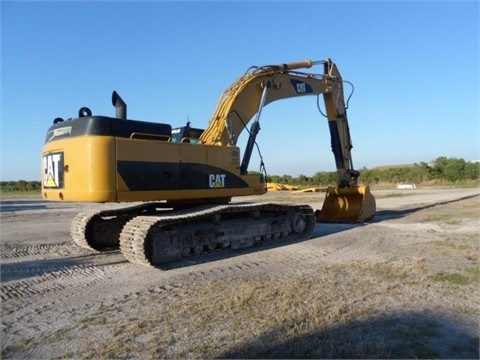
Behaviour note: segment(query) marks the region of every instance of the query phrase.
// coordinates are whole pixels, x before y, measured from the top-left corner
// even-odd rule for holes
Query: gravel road
[[[103,306],[116,305],[117,316],[148,315],[137,308],[139,301],[155,294],[181,295],[190,284],[200,284],[219,279],[235,279],[269,275],[308,274],[311,268],[320,265],[349,263],[356,260],[365,263],[388,262],[405,268],[420,266],[433,273],[447,273],[459,268],[461,260],[438,261],[429,255],[422,254],[422,245],[433,243],[446,234],[462,234],[478,238],[480,225],[477,213],[466,219],[449,221],[447,210],[439,210],[479,196],[480,189],[421,188],[413,190],[372,190],[377,202],[377,213],[372,221],[361,225],[339,224],[317,224],[313,238],[299,243],[272,245],[219,258],[165,271],[147,268],[127,262],[119,251],[93,253],[72,244],[69,234],[70,222],[78,212],[95,207],[105,209],[114,205],[96,205],[47,202],[36,196],[1,196],[1,336],[2,358],[27,358],[82,357],[94,337],[101,339],[108,332],[72,332],[71,325]],[[477,283],[464,289],[458,304],[464,310],[450,311],[454,325],[462,328],[462,333],[478,341],[479,291]],[[303,193],[272,192],[264,196],[270,201],[277,201],[310,204],[314,209],[321,208],[324,193]],[[466,346],[458,353],[460,357],[478,357],[478,348]],[[478,246],[469,261],[478,268]],[[142,358],[151,356],[140,353],[130,357]],[[421,217],[427,210],[432,218]],[[440,358],[450,353],[439,351]],[[175,352],[168,357],[177,357]],[[418,305],[421,311],[425,305]],[[49,340],[35,341],[40,338]]]

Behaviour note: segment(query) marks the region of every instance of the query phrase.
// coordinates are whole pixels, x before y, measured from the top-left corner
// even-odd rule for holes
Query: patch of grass
[[[467,271],[472,278],[475,283],[479,283],[480,281],[480,266],[476,265],[467,268]]]
[[[459,224],[459,221],[456,219],[452,219],[452,215],[447,213],[439,213],[429,212],[422,215],[421,221],[428,222],[439,222],[451,224]]]
[[[437,359],[439,358],[439,354],[437,350],[432,346],[428,344],[423,343],[419,341],[415,341],[411,346],[412,346],[412,350],[414,353],[414,357],[420,359]]]
[[[431,276],[431,279],[435,281],[446,282],[457,285],[466,285],[470,283],[471,282],[469,278],[457,273],[452,273],[440,272]]]
[[[35,339],[33,338],[25,338],[21,340],[16,344],[16,345],[10,348],[4,348],[2,345],[2,358],[4,358],[8,357],[7,355],[14,347],[17,352],[18,350],[22,351],[29,348],[31,345],[35,343]]]
[[[408,272],[404,270],[386,263],[374,263],[367,265],[366,270],[374,274],[380,281],[391,280],[405,280],[410,276]]]
[[[427,321],[427,320],[413,326],[408,325],[399,327],[394,331],[395,336],[400,339],[407,340],[418,340],[424,338],[433,337],[439,335],[439,324],[433,321]]]
[[[78,320],[77,319],[77,323],[84,326],[93,325],[104,325],[107,321],[108,315],[114,313],[119,310],[114,307],[110,306],[100,305],[98,309],[93,313],[88,316],[85,317]]]
[[[414,193],[408,193],[392,192],[394,193],[381,194],[377,194],[376,193],[375,198],[379,199],[384,198],[393,198],[409,196],[414,195]]]
[[[442,248],[456,250],[461,251],[476,250],[477,244],[477,240],[468,235],[464,235],[460,238],[453,238],[450,236],[446,236],[444,235],[442,240],[435,240],[430,242],[430,244],[438,248]],[[437,233],[434,231],[430,232],[430,228],[427,232],[432,233]]]
[[[474,347],[472,348],[476,348],[478,349],[480,345],[480,338],[478,336],[474,336],[476,337],[473,337],[469,339],[470,341],[470,346]]]
[[[84,325],[104,325],[106,322],[106,317],[101,315],[95,314],[96,315],[89,316],[81,319],[77,321],[79,324]]]
[[[444,223],[450,225],[460,225],[461,223],[461,221],[457,219],[447,219],[449,220],[445,220]]]
[[[38,190],[25,191],[15,190],[1,190],[0,193],[0,197],[2,197],[2,195],[37,195],[41,194],[41,190],[40,189]]]

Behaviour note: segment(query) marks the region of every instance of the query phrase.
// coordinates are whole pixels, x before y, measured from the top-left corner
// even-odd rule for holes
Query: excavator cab
[[[172,129],[171,142],[180,142],[197,144],[201,135],[204,131],[204,129],[191,128],[190,123],[191,122],[187,122],[186,126],[175,128]]]

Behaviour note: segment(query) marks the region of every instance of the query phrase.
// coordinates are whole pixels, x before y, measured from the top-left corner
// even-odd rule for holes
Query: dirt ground
[[[413,190],[372,190],[378,206],[374,219],[365,224],[317,224],[313,237],[303,242],[262,246],[250,251],[239,251],[223,258],[206,259],[190,265],[169,270],[147,268],[127,262],[119,251],[93,253],[72,244],[69,234],[70,222],[78,212],[94,207],[103,208],[110,206],[45,202],[38,196],[1,196],[1,357],[37,359],[52,358],[252,358],[263,357],[286,358],[310,357],[377,358],[479,358],[480,283],[479,250],[480,218],[480,189],[440,188],[420,188]],[[265,195],[271,201],[309,204],[315,209],[321,208],[325,193],[305,193],[273,192]]]

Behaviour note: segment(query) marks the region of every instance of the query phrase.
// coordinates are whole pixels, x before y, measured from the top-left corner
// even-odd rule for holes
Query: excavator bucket
[[[316,210],[316,221],[318,222],[353,223],[357,223],[369,220],[374,215],[376,207],[375,199],[371,193],[368,186],[357,186],[349,188],[329,187],[326,190],[326,197],[321,211]]]

